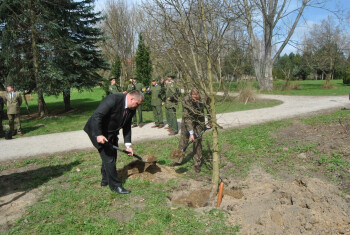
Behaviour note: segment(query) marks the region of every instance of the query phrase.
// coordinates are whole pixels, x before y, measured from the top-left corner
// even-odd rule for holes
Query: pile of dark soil
[[[118,170],[118,175],[121,180],[125,180],[128,178],[140,178],[155,182],[165,182],[171,179],[178,177],[178,174],[172,169],[166,166],[163,166],[157,163],[157,158],[150,154],[142,157],[147,163],[139,161],[140,160],[133,161],[126,165],[121,169]]]
[[[171,158],[174,159],[179,159],[184,157],[185,155],[185,153],[179,149],[178,148],[174,148],[171,152]]]

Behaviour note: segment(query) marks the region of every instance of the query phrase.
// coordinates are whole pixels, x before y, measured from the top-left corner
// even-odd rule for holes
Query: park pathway
[[[220,114],[217,115],[218,123],[225,129],[262,123],[270,121],[286,119],[307,115],[311,115],[329,109],[338,109],[348,107],[350,103],[346,96],[293,96],[271,95],[259,95],[259,98],[282,100],[282,104],[274,107],[228,113]],[[59,153],[77,150],[85,150],[93,148],[88,136],[82,131],[67,132],[28,137],[19,138],[11,140],[0,139],[0,161],[11,160],[41,155]],[[151,140],[165,139],[170,137],[167,130],[163,129],[154,129],[150,127],[154,124],[150,123],[141,128],[132,128],[132,135],[133,143]],[[121,136],[121,143],[123,141]]]

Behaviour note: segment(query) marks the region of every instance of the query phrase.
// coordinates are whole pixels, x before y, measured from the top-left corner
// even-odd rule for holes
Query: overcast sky
[[[313,8],[307,8],[304,12],[304,16],[300,21],[298,27],[297,27],[291,41],[297,41],[302,39],[305,33],[313,24],[317,24],[331,15],[335,16],[330,12],[323,9]],[[328,0],[325,7],[331,11],[342,10],[344,14],[350,15],[350,0]],[[104,9],[105,5],[108,0],[95,0],[96,10],[100,11]],[[282,55],[285,53],[289,54],[291,52],[296,52],[296,48],[288,44],[282,53]],[[128,0],[128,2],[139,3],[142,1],[140,0]],[[292,0],[292,4],[301,0]],[[347,26],[349,28],[349,21]]]

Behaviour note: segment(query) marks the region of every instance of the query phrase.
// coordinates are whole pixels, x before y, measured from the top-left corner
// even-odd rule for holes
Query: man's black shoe
[[[101,186],[104,187],[108,185],[108,182],[101,181]]]
[[[127,194],[131,193],[131,191],[126,189],[121,186],[117,187],[113,190],[111,191],[114,191],[118,193],[119,194]]]

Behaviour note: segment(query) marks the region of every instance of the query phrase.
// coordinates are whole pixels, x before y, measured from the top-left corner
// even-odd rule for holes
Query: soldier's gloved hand
[[[191,140],[189,141],[195,142],[195,139],[194,134],[191,134],[189,138]]]

